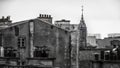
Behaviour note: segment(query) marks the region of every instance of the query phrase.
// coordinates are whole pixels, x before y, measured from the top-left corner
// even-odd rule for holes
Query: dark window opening
[[[51,26],[51,28],[52,30],[54,26]]]
[[[65,34],[67,34],[67,31],[65,31]]]
[[[99,60],[99,54],[95,53],[97,54],[94,54],[95,60]]]
[[[35,47],[34,56],[35,57],[48,57],[49,55],[49,49],[45,46],[41,46],[43,47]]]
[[[14,27],[15,31],[15,35],[18,36],[19,36],[19,27],[16,26]]]
[[[4,56],[7,57],[16,57],[17,52],[16,54],[17,50],[16,50],[11,47],[5,47],[4,50]]]

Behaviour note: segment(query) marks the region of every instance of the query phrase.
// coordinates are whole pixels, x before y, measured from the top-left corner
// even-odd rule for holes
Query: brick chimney
[[[51,15],[44,14],[40,14],[38,18],[44,21],[48,22],[52,24],[52,19]]]
[[[7,16],[6,19],[3,15],[2,18],[0,20],[0,26],[10,25],[12,21],[10,20],[10,16]]]

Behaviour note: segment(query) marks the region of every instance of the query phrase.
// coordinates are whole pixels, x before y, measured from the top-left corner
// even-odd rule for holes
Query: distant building
[[[96,36],[87,36],[87,46],[91,46],[96,47],[98,46],[96,42]]]
[[[55,21],[54,25],[55,24],[57,26],[67,30],[72,31],[77,30],[78,26],[78,24],[70,24],[70,20],[67,20],[64,19],[60,20]]]
[[[69,31],[66,30],[53,25],[52,22],[52,17],[49,15],[39,14],[41,15],[37,18],[23,21],[12,23],[11,22],[11,21],[8,16],[7,19],[3,17],[4,18],[0,19],[0,68],[32,68],[30,67],[35,68],[70,68],[71,64],[71,53],[70,39],[70,35]],[[4,26],[5,25],[7,26]]]
[[[55,21],[55,23],[54,24],[59,27],[70,31],[71,33],[71,47],[72,45],[71,55],[72,61],[71,59],[73,68],[76,67],[76,54],[77,44],[79,40],[79,49],[83,49],[87,47],[87,28],[83,17],[83,13],[82,12],[80,23],[78,24],[70,24],[70,21],[68,20],[63,19],[61,20]],[[80,40],[77,39],[78,37],[79,39]]]
[[[83,18],[83,14],[82,12],[81,21],[80,19],[80,24],[70,24],[70,20],[69,22],[69,24],[67,20],[60,20],[55,22],[59,22],[60,26],[56,24],[59,24],[57,23],[54,24],[64,29],[66,29],[70,31],[71,33],[71,43],[72,47],[71,54],[71,62],[72,68],[76,68],[77,64],[76,60],[77,61],[78,61],[79,65],[78,67],[83,68],[108,68],[113,67],[113,68],[117,67],[115,68],[120,68],[119,63],[120,65],[120,37],[116,36],[118,37],[110,37],[102,39],[101,38],[100,34],[88,34],[87,36],[87,28],[85,22]],[[79,43],[79,51],[77,54],[77,45]],[[79,60],[77,60],[76,59],[76,55],[79,54]],[[70,26],[74,25],[73,26],[73,27]],[[77,39],[78,37],[79,39],[79,40]],[[64,21],[64,25],[63,23]],[[65,23],[66,21],[66,25]]]
[[[95,36],[97,40],[98,39],[101,39],[101,35],[99,34],[88,34],[88,36]]]
[[[101,39],[97,39],[98,48],[112,48],[113,46],[112,45],[112,41],[120,41],[120,37],[106,37],[108,38]]]
[[[107,35],[109,36],[107,37],[120,37],[120,33],[111,33]]]

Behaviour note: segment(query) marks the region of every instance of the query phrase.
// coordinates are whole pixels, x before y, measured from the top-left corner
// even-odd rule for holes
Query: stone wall
[[[20,22],[24,24],[16,25],[15,25],[6,29],[1,30],[2,36],[2,42],[3,40],[2,45],[4,47],[12,47],[17,50],[18,50],[18,42],[17,44],[18,40],[18,37],[24,36],[26,38],[25,41],[26,39],[25,44],[25,50],[24,54],[25,52],[25,57],[28,57],[28,52],[29,38],[29,34],[28,25],[27,21],[24,21],[24,23],[22,22]],[[16,32],[16,27],[18,29]],[[16,33],[17,33],[17,34],[16,35]]]
[[[69,56],[69,52],[68,54],[69,50],[68,48],[69,46],[69,40],[70,42],[69,37],[70,35],[68,31],[62,29],[55,26],[51,24],[46,23],[37,19],[36,19],[34,23],[35,23],[35,27],[34,42],[34,46],[45,46],[43,45],[48,46],[49,49],[50,47],[50,52],[48,53],[50,53],[49,57],[56,57],[55,63],[56,67],[57,67],[57,66],[62,68],[66,65],[66,61],[65,60],[69,59],[70,61]]]

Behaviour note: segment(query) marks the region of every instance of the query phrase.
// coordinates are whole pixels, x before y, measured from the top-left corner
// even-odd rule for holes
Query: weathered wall
[[[79,59],[80,61],[85,60],[95,60],[95,58],[94,54],[99,53],[100,54],[102,50],[103,51],[111,50],[109,49],[81,49],[79,52]],[[98,56],[100,57],[102,56]]]
[[[29,38],[29,30],[27,20],[26,23],[24,23],[19,25],[15,25],[6,29],[5,29],[0,32],[2,32],[3,44],[2,42],[4,48],[5,47],[12,47],[16,49],[17,51],[18,49],[18,45],[17,40],[18,42],[18,37],[24,36],[26,38],[25,41],[25,47],[24,56],[27,57],[28,57],[28,52]],[[15,30],[17,26],[18,30],[17,33],[18,31],[18,35],[16,35],[16,30]],[[20,22],[19,21],[19,23],[20,23]],[[21,21],[21,23],[22,23],[22,22]]]
[[[34,46],[44,46],[42,45],[48,46],[48,47],[50,50],[49,54],[51,54],[48,56],[53,58],[54,56],[56,58],[55,63],[56,66],[63,68],[64,67],[66,63],[65,60],[66,60],[65,56],[68,56],[68,53],[65,53],[65,51],[68,52],[68,50],[66,50],[69,46],[69,32],[66,31],[62,29],[49,24],[42,21],[36,19],[34,22],[35,23],[35,27],[34,40]]]
[[[79,68],[120,68],[120,61],[96,61],[92,60],[94,61],[86,60],[81,60],[83,61],[79,61]]]
[[[108,48],[112,47],[111,42],[111,41],[116,40],[120,40],[120,37],[108,37],[110,38],[98,39],[97,40],[98,48],[105,48],[105,47],[107,48],[110,47]]]
[[[32,21],[34,24],[34,29],[33,44],[35,46],[48,46],[49,50],[50,48],[49,54],[49,58],[56,58],[55,61],[55,67],[66,68],[70,68],[67,66],[70,66],[70,49],[69,51],[70,43],[70,33],[67,31],[63,29],[59,28],[55,26],[50,23],[45,23],[47,22],[41,21],[38,17],[37,19],[33,19]],[[24,23],[22,22],[18,22],[14,24],[9,28],[4,29],[0,32],[3,32],[3,47],[10,47],[10,46],[18,50],[18,54],[19,52],[24,56],[23,59],[24,59],[28,57],[30,57],[30,30],[29,21],[24,21]],[[18,42],[18,37],[22,37],[20,36],[25,37],[25,47],[23,51],[23,49],[21,50],[18,49],[17,40]],[[17,36],[15,35],[16,31],[15,28],[17,27],[19,32]]]

